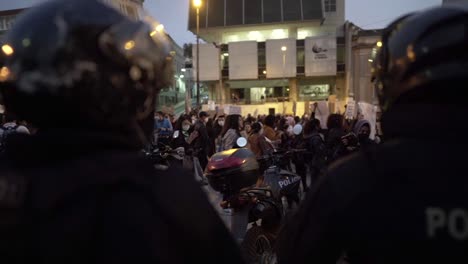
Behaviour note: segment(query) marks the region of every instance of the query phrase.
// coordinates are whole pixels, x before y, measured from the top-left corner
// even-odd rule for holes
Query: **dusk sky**
[[[346,0],[346,19],[366,29],[383,27],[397,17],[405,13],[441,4],[442,0]],[[188,8],[189,0],[145,0],[145,8],[159,21],[164,24],[166,31],[181,45],[188,42],[195,42],[195,36],[187,30]],[[45,0],[0,0],[0,10],[10,9],[26,7]]]

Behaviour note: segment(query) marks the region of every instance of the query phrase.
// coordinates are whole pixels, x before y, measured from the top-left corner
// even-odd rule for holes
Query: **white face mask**
[[[196,123],[196,119],[192,119],[192,124],[195,124]]]
[[[224,120],[220,120],[219,122],[218,120],[218,123],[220,126],[224,126],[225,122]]]
[[[191,128],[190,127],[189,125],[185,125],[181,128],[185,131],[187,131]]]

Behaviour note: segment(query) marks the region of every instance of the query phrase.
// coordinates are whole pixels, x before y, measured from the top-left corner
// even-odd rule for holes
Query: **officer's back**
[[[464,139],[466,128],[464,118],[468,113],[468,108],[462,98],[457,95],[458,88],[466,86],[468,75],[466,64],[468,60],[466,26],[468,22],[468,12],[465,8],[442,7],[404,17],[395,22],[384,31],[382,42],[374,67],[375,82],[384,114],[382,124],[387,142],[380,146],[370,146],[351,156],[332,165],[321,183],[307,199],[298,216],[284,231],[280,239],[278,256],[281,263],[333,263],[344,254],[354,263],[465,263],[468,259],[468,179],[466,171],[468,157],[464,152],[468,144]]]
[[[100,1],[92,0],[55,0],[32,8],[19,17],[11,31],[5,37],[0,56],[0,90],[7,110],[38,127],[38,131],[34,136],[19,135],[11,136],[0,164],[0,254],[4,263],[17,263],[28,260],[43,263],[187,263],[191,262],[216,263],[222,262],[237,263],[242,262],[236,245],[204,194],[189,174],[174,167],[167,171],[156,171],[151,162],[143,158],[140,151],[151,136],[154,124],[155,98],[159,89],[170,83],[172,63],[166,34],[154,30],[151,26],[139,21],[132,21]]]

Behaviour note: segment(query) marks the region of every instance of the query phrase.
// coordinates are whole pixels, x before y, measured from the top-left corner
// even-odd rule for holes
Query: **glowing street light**
[[[376,47],[380,47],[379,48],[383,46],[383,43],[380,41],[378,41],[376,45],[378,46]]]
[[[10,74],[10,71],[8,67],[4,67],[0,68],[0,82],[6,81],[8,78]]]
[[[281,49],[283,52],[287,50],[287,47],[286,46],[282,46]]]
[[[164,25],[162,24],[160,24],[156,26],[155,30],[160,33],[163,32],[164,28]]]
[[[193,3],[194,7],[199,8],[201,7],[202,3],[202,1],[200,0],[194,0]]]
[[[196,25],[196,41],[197,39],[196,52],[197,59],[196,62],[196,73],[197,91],[197,95],[196,93],[197,101],[197,105],[199,108],[200,104],[200,89],[199,70],[200,72],[199,63],[199,16],[199,10],[202,4],[202,1],[200,0],[193,0],[193,4],[196,9],[197,18]]]
[[[131,41],[127,41],[124,46],[125,50],[130,50],[134,48],[135,47],[135,43],[132,39]]]
[[[14,52],[14,50],[10,45],[6,44],[2,46],[2,51],[8,56],[12,55]]]

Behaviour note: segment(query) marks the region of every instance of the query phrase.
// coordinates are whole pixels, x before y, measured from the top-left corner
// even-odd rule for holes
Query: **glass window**
[[[336,12],[336,0],[325,0],[325,12]]]
[[[6,30],[5,25],[5,18],[0,17],[0,30]]]
[[[229,56],[222,56],[222,68],[225,69],[229,69]]]
[[[330,94],[330,85],[328,84],[316,84],[314,85],[300,85],[299,88],[299,96],[300,100],[305,101],[322,100],[328,98]]]
[[[266,53],[264,48],[262,49],[258,49],[258,63],[259,67],[264,67],[266,64]]]
[[[297,21],[301,20],[301,0],[289,0],[287,1],[283,1],[283,13],[284,21]]]
[[[15,18],[14,16],[8,16],[10,17],[6,17],[5,22],[6,26],[5,24],[5,29],[11,29],[12,25],[13,26]]]
[[[189,28],[196,28],[196,9],[195,11],[191,3],[193,2],[191,1],[190,1],[189,18]]]
[[[345,63],[345,47],[343,46],[338,46],[337,49],[337,62],[338,64],[343,63]]]
[[[282,22],[281,13],[281,0],[263,0],[263,13],[264,23],[278,22]]]
[[[305,66],[305,52],[304,47],[297,47],[297,66]]]
[[[208,13],[209,11],[208,18],[208,26],[211,27],[215,27],[224,26],[224,1],[214,0],[209,0],[207,4],[208,4]]]
[[[322,10],[322,0],[302,0],[303,8],[303,14],[304,20],[307,20],[320,19],[323,17]]]
[[[242,25],[243,23],[243,1],[239,0],[226,0],[226,11],[227,9],[226,16],[226,25]]]
[[[245,3],[245,24],[258,24],[262,23],[262,8],[261,3],[262,5],[262,0],[246,0]]]
[[[127,6],[127,14],[130,18],[134,19],[138,19],[138,14],[135,8],[131,6]]]

